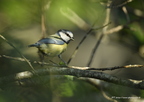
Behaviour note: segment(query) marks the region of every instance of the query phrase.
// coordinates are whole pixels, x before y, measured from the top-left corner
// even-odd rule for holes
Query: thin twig
[[[5,55],[0,55],[1,58],[5,58],[19,61],[25,62],[25,59],[24,58],[16,57],[9,56]],[[50,65],[50,63],[37,61],[32,61],[27,59],[28,61],[35,64],[46,65]]]
[[[126,7],[124,6],[123,5],[122,9],[126,16],[127,22],[130,22],[130,18]]]
[[[93,61],[95,53],[96,53],[96,51],[98,48],[101,42],[104,35],[105,34],[101,34],[99,39],[94,48],[91,54],[90,59],[88,62],[87,66],[89,67]]]
[[[127,4],[128,3],[132,2],[134,0],[128,0],[118,5],[113,5],[113,4],[112,2],[110,6],[106,6],[109,8],[118,8],[123,6]]]
[[[90,29],[85,35],[80,42],[72,54],[72,55],[68,61],[68,63],[67,61],[68,65],[75,56],[78,51],[79,48],[84,41],[87,37],[89,34],[90,36],[90,34],[93,30],[94,29]]]
[[[70,68],[72,68],[84,70],[92,70],[105,71],[110,71],[118,69],[131,68],[140,68],[144,67],[144,65],[140,65],[136,64],[135,65],[131,65],[119,66],[111,67],[99,68],[85,67],[71,66],[67,66]],[[27,61],[23,58],[18,57],[14,57],[5,55],[0,55],[0,58],[5,58],[15,60],[24,62],[22,61]],[[28,60],[30,62],[35,64],[46,65],[50,66],[50,63],[42,62],[38,61],[34,61]]]
[[[120,31],[126,26],[122,25],[119,25],[119,26],[111,28],[112,29],[107,30],[104,34],[106,35],[115,33]]]
[[[45,11],[46,13],[46,9],[47,11],[50,6],[51,1],[43,0],[42,0],[41,4],[42,2],[41,7],[42,8],[41,15],[41,24],[42,34],[42,38],[45,38],[46,36],[46,25],[45,24],[46,20],[45,17],[46,19]]]
[[[92,51],[91,56],[90,54],[90,58],[87,65],[88,67],[91,66],[92,62],[93,62],[94,56],[103,38],[105,33],[107,30],[108,26],[107,26],[103,28],[102,31],[102,32],[99,38],[98,42],[96,42],[96,43],[93,50]],[[110,9],[107,9],[106,12],[106,16],[105,21],[103,25],[105,25],[109,23],[110,15]],[[111,5],[109,3],[109,1],[107,5]]]
[[[144,65],[140,65],[134,64],[136,65],[131,65],[119,66],[111,67],[107,68],[109,67],[105,68],[92,68],[88,67],[84,69],[91,70],[95,70],[106,71],[110,70],[111,71],[117,69],[131,68],[140,68],[144,67]]]
[[[110,101],[114,102],[118,102],[114,99],[113,99],[107,95],[104,91],[102,87],[103,85],[100,80],[96,79],[88,78],[83,78],[83,80],[89,83],[94,86],[99,90],[100,90],[101,94],[102,92],[103,97]]]
[[[89,25],[80,17],[79,17],[77,13],[76,13],[71,9],[67,7],[68,8],[61,8],[60,10],[62,14],[75,24],[80,28],[84,30],[86,30],[90,29],[90,25]]]
[[[110,21],[109,23],[105,25],[98,28],[92,28],[87,32],[78,45],[74,51],[72,55],[68,61],[68,63],[67,61],[68,65],[75,56],[79,48],[84,41],[90,34],[93,30],[98,30],[103,28],[109,25],[110,24],[112,23]]]
[[[42,33],[42,38],[45,38],[46,36],[46,31],[45,22],[45,18],[43,12],[41,16],[41,21]]]
[[[11,42],[7,40],[4,36],[0,35],[0,39],[1,38],[11,46],[18,52],[21,57],[25,60],[32,70],[34,70],[33,66],[31,64],[21,53]]]
[[[75,56],[78,51],[79,48],[87,37],[89,36],[87,35],[91,35],[90,34],[93,30],[97,30],[102,28],[108,25],[105,25],[101,27],[95,29],[94,26],[95,25],[97,20],[95,20],[95,21],[91,27],[80,17],[71,9],[69,8],[61,8],[61,13],[66,17],[80,28],[84,30],[90,29],[88,31],[84,36],[74,51],[68,61],[67,63],[68,65]]]

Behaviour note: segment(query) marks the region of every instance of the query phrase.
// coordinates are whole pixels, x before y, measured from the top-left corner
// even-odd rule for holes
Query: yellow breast
[[[57,56],[65,51],[67,47],[67,44],[60,45],[52,44],[42,44],[39,49],[40,51],[49,56],[53,57]]]

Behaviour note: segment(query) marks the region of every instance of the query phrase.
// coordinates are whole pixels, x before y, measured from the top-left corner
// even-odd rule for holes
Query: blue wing
[[[39,43],[52,44],[63,45],[65,42],[63,40],[56,38],[44,38],[38,41]]]
[[[55,37],[56,38],[44,38],[40,40],[36,43],[34,44],[28,45],[28,47],[38,47],[42,44],[52,44],[63,45],[65,42],[64,41],[60,39]]]

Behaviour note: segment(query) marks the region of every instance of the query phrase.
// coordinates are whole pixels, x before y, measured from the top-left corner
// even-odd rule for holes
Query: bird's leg
[[[58,64],[51,60],[48,60],[55,65],[59,66],[58,65]]]
[[[67,66],[67,63],[62,59],[61,55],[58,55],[58,56],[64,64],[65,65]]]

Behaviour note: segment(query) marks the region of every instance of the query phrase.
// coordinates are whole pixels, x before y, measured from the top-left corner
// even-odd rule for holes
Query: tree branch
[[[27,79],[35,77],[46,76],[44,75],[49,75],[49,73],[53,73],[50,75],[71,75],[77,77],[93,78],[96,79],[104,80],[104,81],[116,84],[125,86],[134,88],[143,89],[144,89],[144,81],[142,80],[137,80],[127,79],[123,79],[100,72],[92,71],[88,70],[84,70],[72,68],[66,67],[59,67],[49,66],[48,68],[38,69],[34,71],[28,71],[17,73],[17,74],[4,77],[1,77],[0,80],[0,86],[4,84],[7,84],[14,81],[19,81],[23,79]]]
[[[20,81],[24,79],[30,80],[28,79],[31,78],[43,76],[49,75],[49,73],[52,73],[54,75],[71,75],[77,77],[93,78],[96,79],[104,80],[104,81],[112,83],[129,87],[141,89],[144,89],[144,81],[142,80],[125,79],[123,79],[103,73],[104,72],[100,72],[92,71],[93,70],[104,71],[108,70],[112,70],[126,68],[140,68],[144,67],[144,65],[132,65],[120,66],[105,68],[96,68],[86,67],[70,66],[65,67],[59,66],[50,66],[50,64],[45,62],[44,65],[47,65],[47,68],[41,69],[37,69],[33,71],[26,71],[18,73],[13,75],[2,77],[0,77],[0,86],[6,84],[7,84],[11,82]],[[5,55],[0,55],[0,57],[5,58],[12,59],[20,61],[26,61],[23,58],[7,56]],[[38,64],[42,64],[42,62],[36,61],[28,61],[30,62]]]

